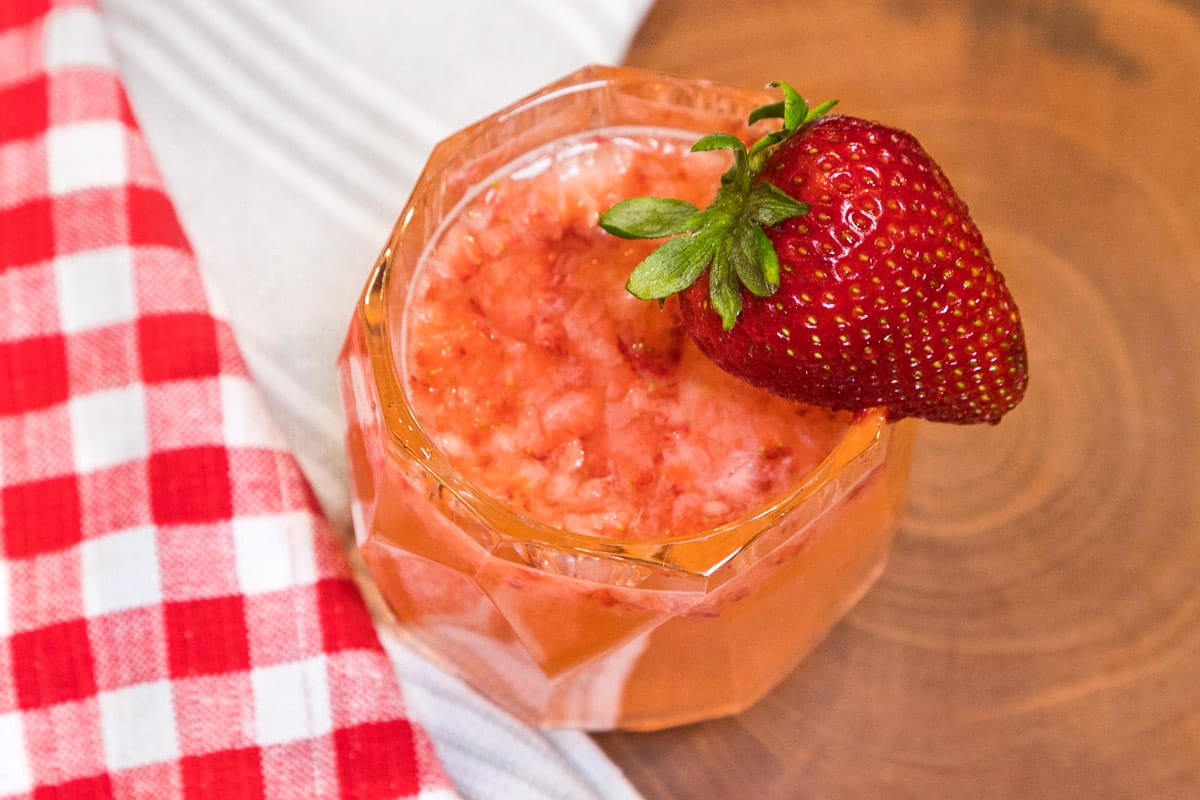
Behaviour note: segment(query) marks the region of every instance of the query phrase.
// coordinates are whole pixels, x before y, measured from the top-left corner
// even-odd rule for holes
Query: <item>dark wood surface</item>
[[[596,737],[648,798],[1055,798],[1200,798],[1200,4],[1193,0],[971,0],[935,3],[916,0],[662,1],[653,9],[627,59],[633,65],[753,86],[784,78],[811,98],[840,98],[845,112],[879,118],[917,133],[967,199],[1023,310],[1031,355],[1032,383],[1026,402],[996,428],[921,426],[909,505],[889,568],[877,587],[780,689],[739,717],[651,734],[605,734]]]

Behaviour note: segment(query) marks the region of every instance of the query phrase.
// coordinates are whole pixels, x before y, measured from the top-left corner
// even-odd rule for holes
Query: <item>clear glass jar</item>
[[[785,677],[867,590],[883,569],[905,494],[912,436],[908,424],[888,424],[879,410],[860,414],[828,456],[782,498],[746,518],[689,536],[617,539],[559,529],[523,518],[463,478],[424,432],[404,390],[400,329],[409,285],[426,250],[465,195],[525,153],[585,130],[671,127],[701,135],[720,129],[750,137],[745,118],[766,99],[756,92],[624,68],[588,67],[459,132],[436,147],[372,272],[353,317],[339,365],[346,407],[357,547],[400,624],[417,646],[512,713],[534,724],[591,729],[653,729],[736,713],[752,704]]]

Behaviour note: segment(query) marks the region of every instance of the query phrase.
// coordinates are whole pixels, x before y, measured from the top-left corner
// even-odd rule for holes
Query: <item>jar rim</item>
[[[508,506],[465,477],[437,447],[417,419],[403,385],[403,371],[397,362],[394,343],[400,341],[401,315],[393,310],[391,281],[403,238],[416,207],[427,200],[420,195],[435,161],[433,157],[401,213],[360,300],[358,311],[365,329],[370,361],[382,407],[388,409],[382,420],[389,444],[420,464],[430,480],[439,484],[490,528],[512,544],[541,545],[602,558],[619,558],[649,565],[707,574],[734,557],[769,527],[772,520],[821,496],[824,489],[880,445],[889,431],[884,408],[858,412],[830,452],[787,492],[751,513],[711,528],[679,535],[626,537],[570,530],[527,517]],[[760,104],[763,94],[712,82],[677,78],[634,68],[591,65],[448,137],[433,152],[461,153],[490,121],[514,119],[547,102],[582,91],[607,91],[633,85],[653,84],[667,91],[677,87],[718,93],[748,110]],[[422,244],[423,254],[433,237]],[[442,204],[447,212],[455,203]]]

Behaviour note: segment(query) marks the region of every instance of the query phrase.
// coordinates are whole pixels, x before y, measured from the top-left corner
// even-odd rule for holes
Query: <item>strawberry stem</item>
[[[804,126],[826,114],[837,102],[829,101],[812,108],[794,88],[782,81],[767,85],[782,91],[784,99],[761,106],[749,113],[750,125],[766,119],[782,119],[781,127],[762,136],[747,149],[743,141],[731,134],[718,132],[701,137],[691,148],[693,152],[732,150],[735,161],[722,177],[720,187],[713,201],[704,211],[678,199],[643,197],[622,200],[600,216],[599,225],[610,234],[626,238],[660,238],[676,235],[636,266],[625,286],[629,292],[642,299],[660,301],[691,286],[707,270],[709,274],[710,300],[727,331],[735,325],[742,308],[741,287],[758,296],[770,296],[778,288],[780,267],[777,252],[762,228],[808,213],[809,207],[765,180],[754,181],[773,150]]]

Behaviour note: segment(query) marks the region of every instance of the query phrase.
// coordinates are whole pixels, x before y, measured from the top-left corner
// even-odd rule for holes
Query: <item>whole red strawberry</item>
[[[1028,381],[1026,352],[1019,312],[968,210],[939,167],[910,134],[850,116],[825,116],[832,103],[811,110],[791,87],[781,83],[786,100],[755,111],[750,120],[782,116],[785,125],[750,147],[728,134],[707,135],[693,149],[731,149],[736,158],[711,206],[703,211],[679,201],[639,197],[619,204],[602,216],[601,225],[616,235],[649,239],[684,232],[655,251],[632,274],[627,288],[639,297],[656,300],[680,292],[683,325],[700,349],[726,371],[784,397],[836,409],[886,407],[889,418],[916,417],[955,423],[996,422],[1022,399]]]

